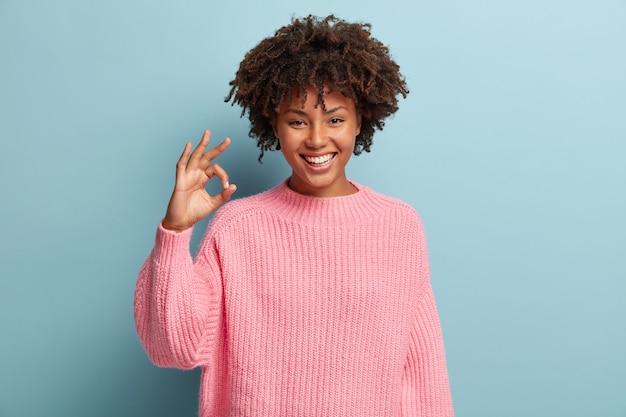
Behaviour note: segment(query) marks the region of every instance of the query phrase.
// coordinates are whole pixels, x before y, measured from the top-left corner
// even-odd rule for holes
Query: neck
[[[297,180],[292,175],[287,182],[288,187],[295,192],[309,196],[326,198],[335,197],[347,196],[358,192],[358,188],[352,183],[345,178],[338,183],[330,185],[331,186],[317,188],[299,184]]]

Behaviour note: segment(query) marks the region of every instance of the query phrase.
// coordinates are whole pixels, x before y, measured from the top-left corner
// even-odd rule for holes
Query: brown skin
[[[352,99],[361,118],[361,128],[355,142],[354,155],[370,151],[375,130],[382,130],[386,119],[398,110],[398,96],[406,97],[409,91],[397,63],[392,59],[388,48],[378,40],[371,36],[369,24],[347,22],[332,15],[322,18],[311,15],[301,19],[293,19],[291,23],[277,30],[274,36],[266,38],[248,52],[241,63],[234,79],[230,82],[231,90],[225,100],[242,107],[242,116],[247,115],[250,121],[250,136],[256,138],[258,146],[261,150],[260,161],[265,151],[280,150],[280,144],[274,133],[272,123],[276,116],[276,110],[284,99],[292,95],[294,86],[298,87],[296,92],[304,105],[307,98],[307,89],[313,85],[317,91],[312,91],[323,106],[324,89],[328,87]]]
[[[256,138],[262,156],[264,151],[281,149],[284,144],[277,138],[282,135],[275,123],[279,117],[276,112],[286,98],[291,104],[294,94],[300,98],[300,107],[304,108],[312,97],[326,111],[325,89],[340,93],[353,102],[359,118],[353,153],[358,155],[362,151],[369,152],[375,130],[383,130],[385,119],[398,110],[398,96],[406,97],[409,91],[396,63],[391,57],[387,47],[371,36],[369,24],[350,23],[331,15],[323,18],[310,15],[301,19],[293,19],[291,24],[278,29],[274,35],[263,40],[247,53],[240,65],[226,100],[242,106],[242,116],[247,113],[251,124],[250,135]],[[228,147],[229,139],[206,152],[210,134],[207,130],[199,145],[191,152],[192,145],[188,143],[177,164],[176,183],[163,223],[164,228],[179,231],[186,229],[210,214],[231,198],[236,187],[228,184],[228,177],[225,171],[212,161]],[[290,182],[291,186],[306,185],[309,193],[327,189],[316,180],[307,185],[312,178],[321,178],[319,170],[313,175],[308,174],[295,179],[308,179],[303,182]],[[224,190],[215,196],[210,196],[203,187],[215,175],[221,180]],[[299,154],[326,152],[322,149],[298,150]],[[347,187],[348,182],[338,182],[344,185],[340,193],[349,192],[352,188]],[[291,152],[292,162],[302,162]]]
[[[231,144],[228,137],[218,145],[206,151],[210,140],[211,132],[206,130],[196,148],[191,152],[192,144],[188,142],[176,165],[176,180],[174,190],[170,199],[165,217],[162,222],[162,226],[166,229],[178,232],[188,229],[196,223],[209,215],[229,200],[236,189],[235,184],[229,184],[227,173],[222,167],[212,162]],[[206,185],[213,176],[219,178],[224,188],[222,192],[214,196],[209,195],[205,188]]]
[[[281,151],[285,159],[292,169],[292,174],[288,184],[290,188],[299,193],[320,197],[335,197],[355,193],[356,189],[347,179],[345,169],[352,155],[355,145],[355,138],[359,135],[361,124],[353,100],[338,92],[331,91],[327,88],[324,95],[325,106],[318,105],[315,86],[308,86],[305,104],[301,106],[301,97],[294,94],[290,103],[286,97],[277,111],[277,116],[274,122],[274,132],[280,143]],[[309,163],[310,158],[328,162]]]

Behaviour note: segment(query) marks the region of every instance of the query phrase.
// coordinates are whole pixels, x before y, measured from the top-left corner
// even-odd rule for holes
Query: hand
[[[222,143],[205,152],[212,133],[206,129],[200,142],[191,154],[192,144],[188,142],[185,146],[184,150],[176,165],[176,181],[174,190],[170,199],[165,217],[162,223],[163,227],[170,230],[181,231],[189,228],[210,214],[230,199],[231,195],[235,192],[236,186],[229,183],[227,173],[217,164],[212,163],[230,144],[230,139],[226,138]],[[219,177],[224,191],[214,196],[209,195],[205,188],[210,179],[215,176]]]

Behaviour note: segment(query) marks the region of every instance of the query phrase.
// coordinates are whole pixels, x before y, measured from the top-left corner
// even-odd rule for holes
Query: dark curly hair
[[[311,15],[301,19],[292,18],[291,24],[278,29],[273,36],[263,40],[246,54],[233,80],[228,84],[232,87],[225,101],[242,106],[242,118],[247,112],[251,125],[249,136],[257,139],[257,144],[261,150],[260,162],[265,150],[279,150],[280,146],[272,126],[278,108],[285,98],[291,101],[296,87],[303,106],[306,101],[306,91],[308,84],[318,89],[318,103],[324,107],[323,97],[325,84],[333,91],[338,91],[354,101],[356,109],[361,118],[361,130],[356,139],[354,154],[358,156],[363,150],[369,153],[375,129],[383,130],[384,120],[398,110],[398,93],[405,97],[409,92],[398,65],[390,56],[388,48],[370,35],[371,24],[349,23],[332,15],[322,18]]]

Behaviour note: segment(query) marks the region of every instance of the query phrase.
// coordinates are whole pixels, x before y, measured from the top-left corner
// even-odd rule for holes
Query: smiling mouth
[[[302,158],[309,164],[315,166],[322,166],[330,162],[336,155],[336,153],[331,153],[326,155],[318,156],[309,156],[301,155]]]

